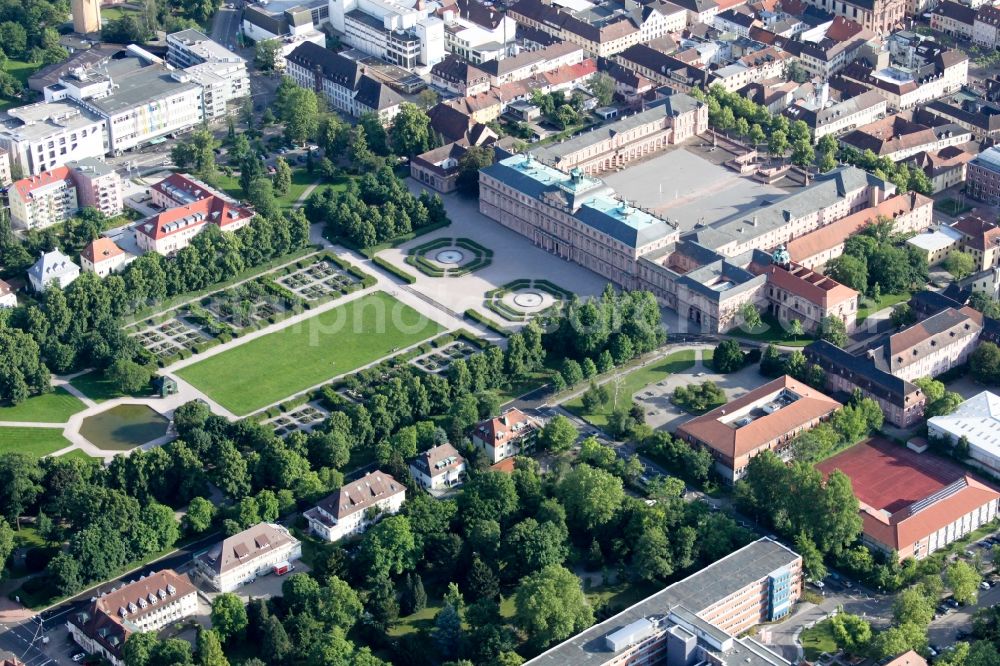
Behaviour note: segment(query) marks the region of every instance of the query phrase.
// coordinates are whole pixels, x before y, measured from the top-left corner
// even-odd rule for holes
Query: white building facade
[[[405,499],[406,487],[390,475],[377,470],[342,487],[338,493],[332,494],[304,513],[313,534],[331,543],[349,536],[356,536],[363,533],[383,516],[398,513]]]

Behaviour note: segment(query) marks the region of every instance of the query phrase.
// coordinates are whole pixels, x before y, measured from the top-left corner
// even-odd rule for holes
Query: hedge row
[[[375,256],[372,260],[375,264],[391,273],[402,281],[407,284],[413,284],[416,282],[416,278],[381,257]]]
[[[477,311],[470,308],[463,313],[465,317],[482,325],[496,333],[506,337],[510,335],[510,332],[492,320],[482,315]]]

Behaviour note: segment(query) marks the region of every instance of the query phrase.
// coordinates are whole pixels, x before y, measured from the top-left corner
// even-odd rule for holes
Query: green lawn
[[[284,209],[290,209],[295,202],[299,199],[309,186],[321,178],[317,175],[309,174],[304,167],[293,167],[292,176],[292,183],[287,193],[280,197],[276,197],[280,207]],[[231,177],[221,174],[216,183],[221,190],[237,199],[242,198],[243,195],[238,176]],[[334,189],[346,189],[346,181],[343,185],[333,185]]]
[[[105,378],[103,372],[99,370],[94,370],[72,379],[70,383],[87,397],[98,403],[127,396],[123,393],[110,381]],[[147,397],[153,395],[152,387],[147,391],[137,395],[134,397]]]
[[[442,328],[384,292],[377,292],[312,317],[300,323],[264,336],[182,369],[177,374],[236,414],[244,415],[331,378],[375,361],[399,349],[410,346],[441,333]]]
[[[39,457],[51,454],[55,451],[67,446],[71,443],[63,437],[62,428],[7,427],[0,427],[0,453],[19,452]]]
[[[960,203],[954,199],[950,198],[947,198],[943,200],[935,202],[934,208],[950,216],[955,217],[971,209],[971,206],[965,203]]]
[[[98,462],[98,458],[92,456],[79,449],[74,449],[58,457],[65,459],[78,459],[89,462]]]
[[[30,63],[17,60],[11,59],[6,62],[5,69],[20,82],[27,91],[27,81],[29,77],[42,66],[42,63]],[[5,111],[8,109],[25,104],[30,100],[0,97],[0,111]]]
[[[0,406],[0,421],[30,421],[60,423],[64,422],[72,415],[84,409],[85,405],[78,399],[60,387],[50,393],[31,397],[16,406]]]
[[[411,615],[400,618],[397,624],[390,628],[387,633],[391,637],[398,637],[415,632],[422,628],[429,630],[433,630],[437,613],[444,607],[439,599],[432,605],[428,605],[423,609]]]
[[[768,313],[761,313],[762,324],[756,329],[749,331],[744,330],[738,327],[729,331],[727,335],[755,341],[771,343],[786,346],[805,347],[816,339],[808,334],[799,337],[793,338],[788,334],[776,317]]]
[[[815,661],[824,652],[834,654],[839,649],[833,636],[829,620],[817,624],[811,628],[803,630],[800,635],[800,639],[803,646],[806,660]]]
[[[618,396],[619,405],[628,405],[633,395],[649,384],[662,380],[666,375],[679,372],[693,367],[695,360],[695,351],[690,349],[675,352],[663,358],[652,364],[637,368],[624,375]],[[615,386],[615,380],[611,380],[606,386],[613,399],[592,414],[583,413],[582,394],[563,404],[564,407],[598,427],[607,425],[607,420],[613,409]]]
[[[868,297],[861,297],[857,315],[857,322],[860,323],[873,313],[885,308],[893,306],[899,303],[906,302],[911,298],[911,292],[905,292],[898,294],[882,294],[877,302]]]
[[[136,15],[140,12],[137,11],[128,7],[116,7],[113,6],[109,7],[103,7],[101,10],[101,15],[104,22],[120,19],[120,18],[127,14]]]

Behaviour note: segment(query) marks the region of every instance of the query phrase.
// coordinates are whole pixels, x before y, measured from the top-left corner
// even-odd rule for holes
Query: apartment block
[[[342,35],[343,42],[365,53],[379,57],[406,69],[432,66],[445,57],[445,23],[432,13],[430,6],[422,2],[412,4],[390,0],[330,0],[329,11],[331,25]]]
[[[167,569],[140,578],[92,599],[86,609],[72,613],[66,625],[72,640],[89,654],[108,661],[114,666],[124,666],[124,644],[134,632],[155,632],[170,624],[178,623],[198,612],[197,590],[186,575]]]
[[[669,586],[614,616],[553,647],[527,662],[525,666],[559,666],[567,664],[585,664],[589,666],[623,666],[641,664],[711,664],[719,666],[789,666],[790,662],[749,636],[739,636],[756,625],[781,619],[789,613],[802,592],[802,560],[797,553],[770,538],[763,538],[736,551],[682,580]]]
[[[1000,148],[992,145],[968,162],[966,178],[966,190],[971,198],[993,205],[1000,204]]]
[[[189,76],[203,88],[202,102],[205,119],[225,116],[229,104],[250,96],[250,83],[245,59],[213,41],[197,30],[188,29],[167,35],[168,50],[167,55],[168,63],[185,71]]]
[[[8,195],[13,227],[29,230],[44,228],[67,220],[79,210],[78,193],[69,168],[64,166],[16,182],[9,190]]]
[[[474,427],[472,435],[472,444],[483,450],[491,464],[513,457],[532,447],[540,428],[537,422],[516,408],[510,408],[499,416],[480,423]]]
[[[82,160],[74,161],[67,163],[71,177],[77,189],[78,204],[80,208],[88,207],[95,208],[108,217],[113,217],[123,212],[123,185],[121,177],[113,167],[102,161],[94,158],[87,158]]]
[[[12,175],[10,159],[10,154],[7,150],[0,148],[0,187],[6,187],[12,183]]]
[[[395,514],[400,510],[405,499],[406,487],[389,474],[377,470],[343,486],[339,491],[318,502],[316,506],[303,513],[313,534],[329,542],[336,542],[346,537],[359,535],[384,516]]]

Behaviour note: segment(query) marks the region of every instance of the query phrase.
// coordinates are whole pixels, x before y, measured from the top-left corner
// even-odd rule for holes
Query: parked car
[[[71,658],[73,662],[78,663],[82,662],[86,657],[86,653],[81,652],[81,653],[74,654]]]
[[[959,603],[952,597],[948,597],[950,598],[945,599],[944,603],[951,608],[956,609],[959,607]]]
[[[991,589],[991,584],[987,581],[983,580],[980,584],[980,589],[984,590],[988,590]]]

